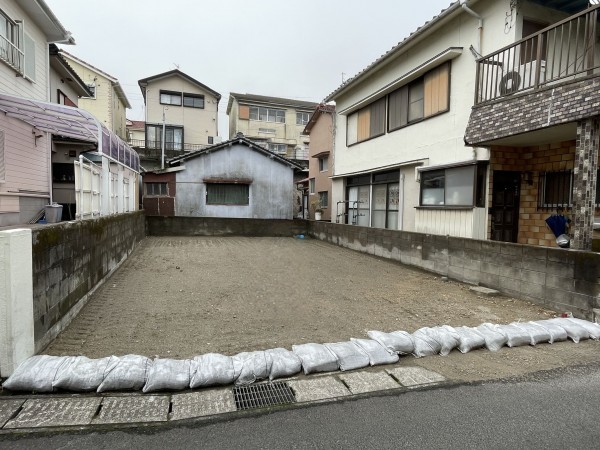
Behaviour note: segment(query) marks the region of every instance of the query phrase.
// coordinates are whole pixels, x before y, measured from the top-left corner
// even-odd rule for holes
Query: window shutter
[[[358,141],[362,141],[368,139],[370,136],[370,117],[371,115],[370,108],[366,108],[358,112]]]
[[[448,109],[449,68],[449,64],[443,64],[425,75],[424,84],[424,118]]]
[[[249,120],[249,106],[245,105],[240,105],[239,108],[239,119]]]
[[[35,54],[35,41],[26,33],[24,33],[24,50],[25,58],[24,75],[30,79],[36,81],[36,70],[35,63],[36,59]]]

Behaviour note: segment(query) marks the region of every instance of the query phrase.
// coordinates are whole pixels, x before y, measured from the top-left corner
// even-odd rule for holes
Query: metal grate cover
[[[275,382],[269,383],[245,386],[236,386],[233,389],[237,410],[244,410],[269,406],[279,405],[293,403],[296,401],[292,390],[286,382]]]

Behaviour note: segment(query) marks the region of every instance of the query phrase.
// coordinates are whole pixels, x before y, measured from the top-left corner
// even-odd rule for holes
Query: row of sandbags
[[[146,393],[162,390],[179,390],[231,384],[243,385],[264,379],[275,379],[294,375],[303,370],[305,374],[356,369],[368,366],[396,363],[401,355],[428,356],[437,354],[446,355],[456,348],[463,353],[483,347],[495,352],[505,345],[511,347],[571,340],[576,343],[585,339],[600,339],[600,325],[576,318],[558,318],[547,320],[511,323],[507,325],[483,324],[477,327],[459,327],[443,326],[422,328],[411,334],[404,331],[390,332],[368,331],[368,339],[352,339],[347,342],[323,344],[310,343],[293,346],[291,351],[282,348],[242,353],[233,356],[211,353],[183,360],[157,358],[153,360],[139,355],[114,356],[98,359],[91,359],[81,356],[62,357],[43,355],[31,357],[22,363],[3,386],[6,390],[21,391],[51,392],[58,389],[74,391],[90,391],[141,390]]]

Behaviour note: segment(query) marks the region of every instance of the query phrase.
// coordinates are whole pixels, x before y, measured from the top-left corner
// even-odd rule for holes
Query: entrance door
[[[517,242],[518,234],[519,200],[521,172],[505,171],[494,171],[493,176],[492,224],[491,227],[491,239],[496,241]]]

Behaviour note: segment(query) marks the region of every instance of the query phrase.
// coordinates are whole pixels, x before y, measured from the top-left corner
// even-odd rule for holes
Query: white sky
[[[230,91],[298,99],[319,102],[340,85],[343,72],[346,79],[354,75],[449,5],[452,0],[305,0],[297,2],[282,0],[105,0],[99,3],[86,0],[46,0],[48,5],[77,42],[77,46],[64,46],[65,50],[119,79],[132,106],[127,118],[144,120],[144,104],[137,80],[179,67],[182,71],[220,93],[222,97],[219,107],[219,134],[227,138],[227,117],[225,113]]]

